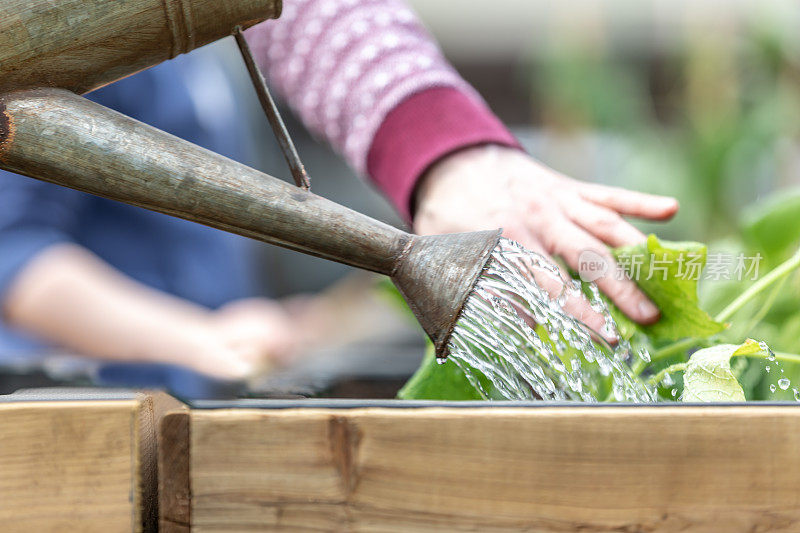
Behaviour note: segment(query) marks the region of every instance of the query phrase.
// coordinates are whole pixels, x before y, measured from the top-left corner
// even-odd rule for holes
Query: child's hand
[[[191,327],[183,329],[185,353],[179,358],[188,366],[199,372],[221,379],[246,380],[275,368],[287,365],[299,351],[299,338],[283,306],[277,302],[261,298],[254,298],[235,301],[210,314],[206,319]]]
[[[233,378],[246,378],[267,371],[272,368],[287,365],[297,353],[299,341],[295,332],[299,328],[293,328],[288,315],[282,306],[277,302],[262,298],[254,298],[236,301],[225,306],[212,314],[209,326],[219,352],[229,358],[229,362],[221,361],[224,366],[217,371]]]

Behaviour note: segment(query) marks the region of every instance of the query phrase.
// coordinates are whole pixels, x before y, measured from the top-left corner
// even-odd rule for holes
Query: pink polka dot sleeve
[[[362,175],[368,174],[368,160],[373,141],[388,115],[411,96],[433,88],[452,88],[461,99],[459,105],[469,107],[464,114],[490,114],[479,95],[457,73],[445,59],[437,45],[408,6],[400,0],[286,0],[280,19],[262,23],[248,30],[246,34],[257,60],[264,70],[271,87],[286,101],[310,130],[330,143]],[[402,211],[407,213],[407,189],[397,195],[392,191],[393,183],[372,175],[374,179]],[[403,176],[404,184],[404,188],[412,187],[416,176]],[[403,165],[411,169],[424,166],[425,162]],[[414,153],[413,147],[406,147],[404,153]],[[392,167],[385,162],[378,167]],[[451,140],[448,147],[459,143]]]

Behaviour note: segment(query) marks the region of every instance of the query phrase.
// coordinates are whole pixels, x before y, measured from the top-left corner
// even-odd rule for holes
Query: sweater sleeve
[[[437,45],[407,5],[401,0],[295,0],[286,3],[279,20],[267,21],[247,31],[247,38],[270,83],[314,134],[330,143],[358,173],[370,176],[402,213],[410,218],[410,201],[416,181],[431,164],[448,153],[467,146],[484,143],[517,144],[514,139],[490,111],[479,95],[447,62]]]

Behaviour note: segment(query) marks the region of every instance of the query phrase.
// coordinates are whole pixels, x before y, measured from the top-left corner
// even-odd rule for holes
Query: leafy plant
[[[452,360],[448,359],[442,364],[437,363],[434,346],[428,338],[425,356],[419,369],[398,393],[398,398],[403,399],[450,400],[457,401],[480,400],[485,399],[478,390],[470,383],[463,370]],[[489,387],[488,382],[485,387]]]
[[[799,397],[800,393],[790,390],[788,383],[800,380],[800,356],[789,353],[800,351],[800,280],[795,274],[800,268],[800,248],[787,258],[787,250],[797,245],[796,209],[786,209],[786,201],[769,200],[746,216],[741,234],[747,235],[750,252],[776,267],[755,281],[727,281],[719,284],[718,293],[709,299],[721,309],[713,317],[702,308],[698,290],[698,280],[707,260],[707,247],[699,243],[661,241],[652,234],[642,245],[614,250],[619,263],[662,310],[662,319],[654,325],[642,327],[629,320],[611,303],[609,309],[623,337],[630,342],[634,353],[648,353],[650,358],[635,359],[631,365],[634,375],[656,387],[661,399],[697,402],[735,401]],[[493,399],[491,384],[482,380],[481,388],[490,393],[488,398],[473,385],[453,360],[438,365],[430,347],[420,368],[398,394],[401,399],[469,400]],[[608,386],[599,375],[593,390],[595,397],[611,399]],[[791,235],[780,240],[763,228],[785,229]],[[739,249],[744,249],[743,238],[738,243]],[[758,342],[748,337],[755,337],[768,342]]]
[[[697,289],[700,273],[706,263],[707,247],[699,243],[689,242],[662,243],[655,235],[650,235],[644,244],[614,250],[614,255],[619,263],[658,307],[661,311],[661,319],[653,325],[642,327],[636,326],[613,307],[615,319],[619,323],[624,321],[626,332],[639,332],[656,340],[674,340],[686,337],[707,337],[725,330],[725,325],[712,319],[708,314],[699,307]]]
[[[745,400],[745,394],[732,371],[730,361],[733,356],[760,352],[762,347],[755,341],[749,340],[740,346],[723,344],[699,350],[692,355],[689,361],[685,366],[683,402],[736,402]]]

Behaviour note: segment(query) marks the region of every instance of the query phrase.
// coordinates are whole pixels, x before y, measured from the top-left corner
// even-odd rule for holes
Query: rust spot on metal
[[[2,160],[3,154],[12,143],[14,138],[15,129],[13,119],[8,112],[4,101],[0,98],[0,160]]]

